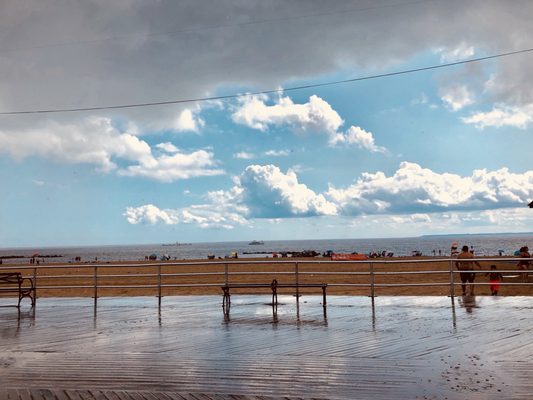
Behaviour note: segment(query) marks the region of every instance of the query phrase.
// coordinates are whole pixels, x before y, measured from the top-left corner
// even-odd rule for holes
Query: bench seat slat
[[[267,284],[233,284],[223,285],[220,287],[225,288],[271,288],[272,285],[269,283]]]
[[[320,287],[327,286],[327,284],[325,283],[304,283],[300,284],[284,283],[279,283],[275,285],[278,287]],[[242,287],[270,287],[273,285],[270,283],[244,283],[240,284],[226,284],[220,286],[223,287],[227,287],[231,288]]]
[[[300,287],[324,287],[328,285],[324,283],[319,283],[321,284],[277,284],[277,287],[289,287],[293,288]]]

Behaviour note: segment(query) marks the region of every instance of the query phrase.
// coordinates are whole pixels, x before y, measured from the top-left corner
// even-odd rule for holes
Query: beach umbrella
[[[529,208],[533,208],[533,201],[531,201],[528,205]]]

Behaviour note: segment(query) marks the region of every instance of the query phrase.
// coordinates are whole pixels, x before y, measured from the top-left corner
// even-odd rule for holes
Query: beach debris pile
[[[238,253],[237,251],[233,251],[229,254],[227,254],[223,257],[220,257],[219,255],[218,259],[238,259]],[[207,255],[207,259],[212,260],[216,259],[215,254],[210,253]]]
[[[373,251],[368,254],[368,258],[370,258],[393,257],[394,253],[392,252],[388,252],[384,250],[382,251],[377,251],[379,252]],[[356,254],[358,253],[354,253],[352,254]]]

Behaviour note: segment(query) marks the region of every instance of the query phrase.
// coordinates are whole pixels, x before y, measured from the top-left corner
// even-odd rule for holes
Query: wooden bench
[[[272,292],[272,306],[277,308],[278,302],[277,292],[279,288],[321,288],[323,297],[323,307],[326,307],[326,295],[327,283],[278,283],[275,278],[271,283],[244,283],[226,284],[220,287],[223,291],[223,309],[228,310],[231,303],[231,296],[230,291],[231,289],[250,288],[270,288]]]
[[[30,278],[24,278],[21,273],[17,272],[12,272],[10,273],[0,273],[0,293],[18,293],[18,302],[17,307],[20,308],[20,304],[23,298],[30,298],[32,306],[33,308],[35,305],[35,288],[33,280]],[[28,285],[24,286],[25,281],[29,282],[29,287]]]

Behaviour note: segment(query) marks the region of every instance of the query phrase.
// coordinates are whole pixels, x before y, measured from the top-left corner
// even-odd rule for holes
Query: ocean
[[[406,238],[360,239],[294,240],[266,241],[261,245],[251,245],[247,242],[226,242],[175,244],[129,245],[115,246],[10,248],[0,249],[0,256],[5,263],[27,263],[32,255],[37,254],[56,257],[46,257],[46,262],[65,263],[72,262],[77,256],[83,261],[139,261],[152,254],[156,254],[158,259],[167,254],[172,260],[207,259],[208,254],[223,258],[235,251],[242,257],[264,257],[269,254],[275,253],[313,250],[321,253],[331,250],[338,253],[357,253],[383,252],[392,253],[396,256],[411,256],[414,250],[428,256],[439,255],[439,249],[443,257],[449,255],[452,242],[457,242],[459,246],[466,245],[473,248],[477,256],[496,256],[501,249],[504,255],[511,255],[522,246],[527,245],[533,249],[533,233],[525,234],[481,235],[464,235],[426,236]]]

